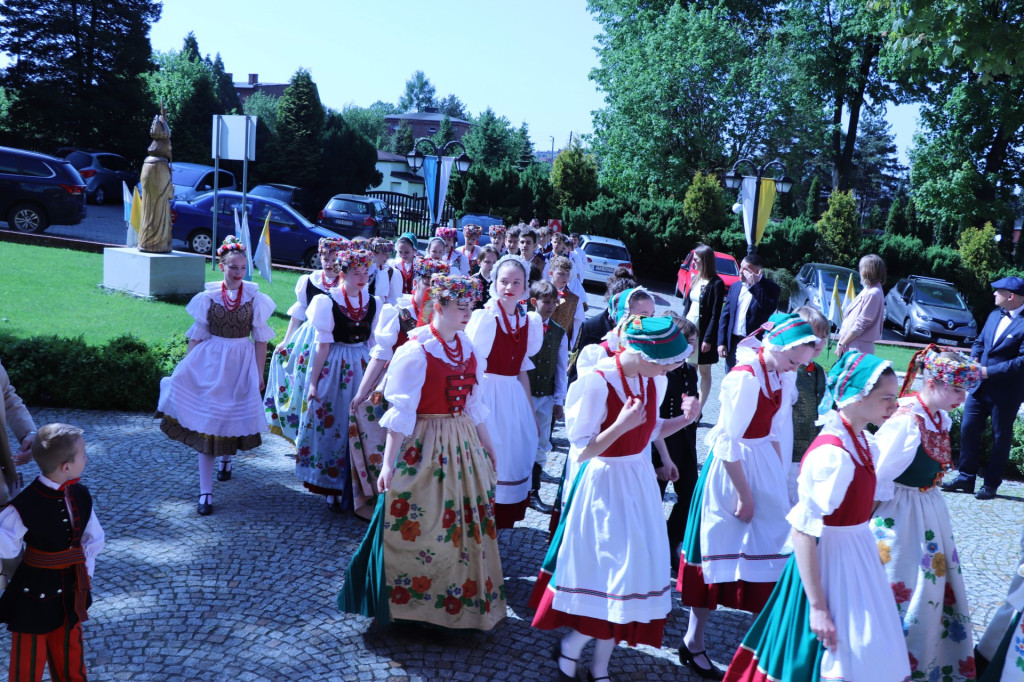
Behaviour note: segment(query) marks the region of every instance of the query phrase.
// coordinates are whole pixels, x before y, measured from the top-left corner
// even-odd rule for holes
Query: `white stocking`
[[[213,456],[202,454],[198,454],[199,486],[201,495],[212,493],[213,468],[214,460]],[[212,503],[212,497],[209,501]]]

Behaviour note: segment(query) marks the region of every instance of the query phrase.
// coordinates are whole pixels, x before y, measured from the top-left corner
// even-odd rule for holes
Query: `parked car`
[[[632,271],[631,257],[625,245],[621,240],[605,237],[589,235],[581,235],[580,246],[586,257],[586,266],[583,273],[584,281],[594,281],[604,283],[620,266]]]
[[[723,281],[727,288],[739,279],[739,267],[735,258],[728,254],[715,251],[715,257],[717,273]],[[676,292],[677,296],[685,298],[689,294],[690,283],[695,270],[693,263],[694,250],[691,250],[681,264],[677,276],[677,283]]]
[[[40,233],[50,225],[76,225],[86,217],[86,185],[77,170],[67,160],[43,154],[7,147],[0,147],[0,218],[6,219],[10,228],[27,233]]]
[[[272,183],[257,185],[247,192],[252,195],[269,197],[282,201],[291,206],[308,219],[315,217],[315,212],[309,192],[304,188],[283,184]]]
[[[914,275],[898,281],[885,297],[885,321],[901,329],[905,340],[910,341],[918,338],[941,344],[970,346],[978,335],[977,323],[963,298],[952,283],[945,280]]]
[[[187,200],[212,191],[214,187],[214,167],[205,165],[185,162],[175,162],[171,164],[172,170],[172,182],[174,186],[174,200],[182,199]],[[229,171],[219,170],[219,190],[236,190],[235,176]]]
[[[796,276],[795,289],[789,300],[789,310],[792,311],[801,306],[813,306],[828,316],[833,290],[837,280],[840,300],[844,297],[849,281],[849,276],[853,276],[854,291],[859,294],[863,287],[858,272],[849,268],[821,263],[807,263],[801,267]]]
[[[319,213],[317,223],[350,238],[361,237],[393,237],[397,235],[397,222],[390,212],[386,203],[380,199],[359,195],[339,194],[332,197]]]
[[[69,148],[61,148],[56,155],[66,159],[76,168],[86,185],[86,199],[94,204],[103,204],[111,200],[117,202],[122,200],[122,182],[131,188],[139,181],[139,173],[131,168],[131,164],[125,157],[111,153],[92,150]]]
[[[274,261],[291,263],[310,268],[319,267],[318,242],[321,237],[338,238],[338,234],[311,223],[288,205],[275,199],[250,195],[245,199],[249,217],[248,222],[253,245],[257,243],[268,213],[270,217],[271,254]],[[172,238],[185,241],[191,251],[208,256],[214,249],[214,238],[212,232],[214,194],[208,193],[191,201],[175,200],[171,202]],[[234,211],[243,209],[241,192],[228,191],[217,193],[217,243],[234,231]]]

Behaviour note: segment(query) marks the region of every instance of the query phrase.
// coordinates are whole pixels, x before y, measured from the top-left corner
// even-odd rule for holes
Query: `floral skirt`
[[[947,506],[938,487],[933,487],[925,491],[896,484],[893,499],[880,504],[870,525],[902,619],[912,670],[923,672],[926,679],[935,674],[950,680],[974,680],[974,641],[969,607]]]
[[[353,489],[354,507],[357,509],[374,502],[377,496],[377,480],[381,469],[386,441],[387,430],[381,427],[379,422],[388,407],[385,402],[379,402],[375,405],[368,399],[349,416],[349,448]]]
[[[413,434],[403,441],[390,489],[379,497],[367,534],[352,559],[337,604],[342,611],[370,616],[383,623],[399,620],[424,622],[448,628],[490,630],[506,615],[505,589],[497,541],[493,507],[496,475],[468,416],[419,415]]]
[[[312,492],[340,496],[342,509],[354,510],[349,453],[349,406],[361,381],[369,356],[367,344],[332,343],[318,385],[321,399],[316,402],[308,401],[308,389],[304,385],[303,412],[297,433],[295,474]]]
[[[305,410],[304,403],[308,387],[308,374],[310,370],[315,349],[316,329],[307,321],[298,328],[289,342],[277,348],[271,357],[263,403],[266,419],[271,433],[281,436],[294,444],[297,439],[297,434],[302,415]]]

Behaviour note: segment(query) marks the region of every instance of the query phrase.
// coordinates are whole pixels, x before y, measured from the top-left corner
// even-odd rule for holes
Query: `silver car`
[[[953,284],[944,280],[920,276],[912,276],[899,281],[885,296],[885,321],[901,329],[906,342],[917,339],[948,345],[971,345],[977,337],[977,324],[963,298],[956,290]]]
[[[848,268],[824,263],[807,263],[801,267],[796,277],[796,286],[789,299],[789,310],[793,311],[802,306],[810,306],[820,310],[828,318],[833,292],[838,280],[838,291],[841,302],[844,298],[852,275],[855,294],[859,294],[863,287],[858,272]]]

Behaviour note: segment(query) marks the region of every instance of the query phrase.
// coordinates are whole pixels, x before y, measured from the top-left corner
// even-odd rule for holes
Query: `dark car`
[[[298,264],[311,269],[319,266],[317,251],[319,239],[323,237],[338,238],[338,234],[311,223],[288,205],[275,199],[249,196],[245,199],[249,215],[248,223],[254,249],[268,214],[270,214],[270,234],[271,254],[274,261]],[[214,195],[209,193],[189,201],[175,200],[171,202],[172,238],[186,242],[188,248],[197,253],[207,255],[213,251],[214,239],[212,231]],[[217,243],[234,231],[234,210],[242,210],[242,193],[229,191],[218,193]]]
[[[305,188],[285,184],[269,183],[255,186],[248,193],[252,195],[267,197],[279,200],[295,208],[299,213],[308,218],[312,218],[315,214],[309,193]]]
[[[67,160],[47,155],[6,147],[0,147],[0,217],[5,218],[12,229],[29,233],[43,232],[50,224],[73,225],[80,223],[86,216],[86,186],[78,172]]]
[[[110,200],[119,201],[123,198],[122,183],[131,188],[139,181],[139,173],[131,168],[129,161],[124,157],[116,154],[98,151],[69,148],[58,149],[58,155],[68,160],[76,169],[85,182],[87,200],[97,204],[103,204]]]
[[[978,334],[977,323],[963,298],[952,283],[941,279],[913,275],[899,281],[885,296],[885,322],[902,329],[905,341],[912,341],[918,338],[941,344],[971,346]]]
[[[339,194],[332,197],[318,216],[318,223],[349,238],[362,237],[394,237],[397,233],[397,222],[383,200],[360,195]]]

